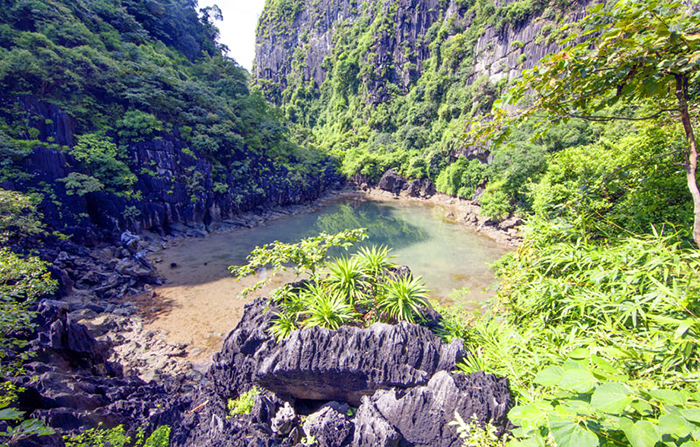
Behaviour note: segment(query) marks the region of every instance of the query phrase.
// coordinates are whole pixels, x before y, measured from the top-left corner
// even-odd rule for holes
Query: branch
[[[561,114],[553,121],[558,121],[565,118],[577,118],[589,121],[599,122],[622,121],[643,121],[657,118],[665,113],[678,111],[677,107],[672,109],[662,109],[655,113],[654,114],[642,117],[607,116],[583,115],[569,113]]]

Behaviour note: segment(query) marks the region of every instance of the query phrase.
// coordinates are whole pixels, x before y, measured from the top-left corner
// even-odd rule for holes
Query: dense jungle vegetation
[[[208,186],[225,189],[228,174],[240,180],[242,189],[258,189],[256,179],[282,165],[293,176],[319,171],[320,152],[337,156],[343,173],[375,181],[390,167],[409,178],[433,178],[441,192],[471,198],[480,186],[487,186],[480,200],[484,213],[498,220],[515,213],[528,220],[523,246],[496,264],[501,280],[498,298],[479,314],[443,309],[446,318],[438,333],[446,339],[463,337],[470,353],[461,367],[464,372],[482,370],[508,377],[519,404],[508,415],[517,426],[509,440],[494,439],[490,430],[454,418],[468,446],[700,446],[700,261],[693,234],[694,127],[696,123],[700,29],[697,11],[680,2],[631,0],[600,6],[578,25],[566,25],[567,2],[520,0],[496,9],[490,0],[457,1],[460,14],[472,21],[439,21],[423,36],[431,52],[419,73],[409,53],[403,68],[413,77],[406,87],[390,81],[383,92],[369,91],[367,79],[381,79],[373,63],[373,38],[395,26],[385,9],[356,1],[361,18],[338,32],[332,57],[325,62],[330,77],[319,87],[301,78],[303,48],[285,88],[258,80],[261,93],[249,91],[247,73],[224,55],[214,26],[217,9],[196,10],[195,0],[122,1],[0,0],[0,183],[13,191],[0,190],[0,350],[5,378],[18,373],[26,359],[24,338],[31,332],[32,303],[57,289],[46,264],[27,248],[55,229],[42,219],[40,202],[54,200],[48,187],[35,181],[23,162],[37,144],[65,152],[74,172],[64,180],[66,191],[80,196],[101,191],[139,201],[135,175],[145,168],[126,155],[129,144],[174,136],[186,142],[192,157],[214,165],[222,181]],[[362,231],[305,240],[296,245],[264,247],[253,254],[251,266],[292,262],[320,280],[281,292],[276,298],[282,307],[273,331],[278,339],[300,327],[419,320],[426,293],[418,279],[379,280],[378,273],[391,266],[389,251],[378,246],[351,257],[326,261],[327,249],[363,239]],[[537,39],[562,42],[563,47],[513,85],[472,76],[475,42],[488,26],[499,31],[537,16],[548,22]],[[58,105],[76,120],[78,138],[73,146],[60,145],[34,127],[16,99],[30,97]],[[7,441],[51,431],[15,410],[17,388],[6,380],[0,397],[0,420],[12,422],[0,436]],[[259,33],[271,23],[290,27],[303,4],[298,0],[269,0]],[[127,445],[132,441],[122,432],[96,429],[70,441],[73,445]],[[492,161],[461,155],[470,147],[484,148],[488,143]],[[140,443],[151,446],[168,444],[165,427]],[[204,187],[193,173],[187,184],[194,196]],[[279,104],[279,109],[264,102],[263,93]],[[517,109],[499,107],[510,99]]]
[[[115,196],[125,204],[121,218],[135,217],[143,200],[138,177],[149,176],[167,181],[168,195],[182,187],[195,205],[208,190],[237,197],[265,195],[260,182],[281,173],[284,181],[302,183],[307,175],[322,176],[321,156],[290,143],[281,115],[258,94],[249,91],[249,74],[226,54],[226,48],[217,42],[218,30],[214,24],[221,14],[217,7],[198,9],[196,0],[133,1],[129,0],[1,0],[0,5],[0,309],[0,355],[3,361],[3,378],[22,373],[21,365],[27,358],[25,339],[31,334],[34,302],[55,292],[58,284],[48,273],[49,264],[40,259],[42,243],[56,243],[71,236],[71,230],[89,225],[89,215],[64,205],[62,197]],[[9,381],[4,381],[0,401],[0,420],[10,422],[0,438],[10,443],[27,436],[51,432],[36,420],[24,420],[24,413],[15,410],[18,389]],[[165,177],[160,166],[144,165],[131,149],[137,144],[167,140],[179,146],[190,167],[181,175]],[[62,152],[67,160],[69,175],[52,184],[27,161],[37,147]],[[100,428],[68,442],[72,445],[133,445],[133,440],[122,431],[104,432]],[[57,123],[33,113],[35,108],[57,106],[70,122]],[[149,438],[135,441],[152,447],[168,445],[164,428]],[[52,206],[64,222],[44,219],[41,212]],[[202,167],[211,166],[214,183],[205,181]]]
[[[303,175],[317,174],[319,157],[289,142],[282,118],[260,95],[249,90],[247,72],[225,54],[225,47],[219,44],[215,20],[222,17],[217,7],[198,10],[196,0],[135,1],[33,1],[3,0],[0,6],[0,181],[41,201],[58,203],[57,195],[84,196],[93,193],[115,194],[128,202],[133,213],[142,197],[138,176],[149,176],[164,183],[171,196],[185,184],[185,193],[195,204],[202,201],[205,189],[234,196],[263,195],[261,180],[284,172],[288,182],[304,183]],[[146,165],[133,152],[139,143],[168,140],[174,142],[188,162],[187,173],[167,177],[153,161]],[[42,183],[25,161],[37,145],[65,152],[71,172],[61,180],[65,186]],[[49,119],[36,123],[37,118],[23,100],[54,104],[70,116],[75,129],[67,129]],[[202,166],[212,166],[213,183],[202,176]],[[60,136],[43,131],[56,125]],[[83,216],[74,216],[80,226],[88,224]]]
[[[555,3],[518,1],[496,14],[490,1],[458,2],[474,19],[466,29],[454,21],[439,22],[426,34],[431,52],[421,74],[406,88],[389,81],[387,99],[374,104],[370,84],[375,38],[395,26],[386,10],[366,6],[358,20],[339,28],[332,60],[327,60],[328,78],[320,87],[303,81],[298,70],[288,77],[284,88],[264,80],[259,85],[282,106],[304,140],[339,156],[344,174],[376,181],[388,167],[409,178],[432,178],[442,192],[471,198],[479,185],[488,185],[479,200],[486,215],[502,220],[513,212],[528,219],[523,246],[494,265],[502,279],[497,299],[481,313],[452,312],[440,332],[445,338],[462,337],[471,353],[462,366],[464,373],[482,370],[508,377],[519,404],[508,415],[518,427],[509,439],[497,440],[489,428],[479,428],[455,415],[455,423],[467,446],[696,446],[700,445],[700,313],[695,127],[697,123],[700,23],[696,7],[678,2],[624,1],[595,5],[581,22],[566,25],[561,19],[567,9]],[[555,39],[563,46],[513,83],[490,84],[485,76],[467,83],[473,69],[475,40],[487,25],[499,28],[514,10],[560,23],[544,27],[538,39]],[[360,257],[349,275],[349,259],[329,264],[331,283],[364,274]],[[492,163],[459,155],[468,146],[490,147]],[[295,15],[295,9],[275,9],[276,2],[268,2],[268,16]],[[297,299],[321,302],[301,289]],[[280,301],[285,308],[299,303],[285,295]],[[297,324],[281,313],[278,325]],[[304,61],[303,45],[294,56]],[[309,304],[304,312],[320,312]]]

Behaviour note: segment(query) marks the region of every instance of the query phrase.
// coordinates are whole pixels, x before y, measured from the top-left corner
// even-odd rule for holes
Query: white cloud
[[[199,0],[199,8],[217,4],[221,10],[224,18],[223,22],[216,22],[220,32],[220,42],[229,47],[229,56],[233,57],[238,63],[249,70],[251,70],[255,53],[255,31],[259,17],[264,7],[265,0]]]

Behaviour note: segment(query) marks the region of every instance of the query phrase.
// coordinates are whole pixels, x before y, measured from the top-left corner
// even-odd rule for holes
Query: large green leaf
[[[679,415],[671,414],[664,414],[659,419],[659,423],[658,430],[661,435],[671,435],[678,438],[682,438],[687,436],[698,427]]]
[[[24,413],[15,409],[11,408],[6,408],[1,410],[0,411],[0,420],[15,420],[20,418],[25,415],[24,414]]]
[[[514,407],[508,414],[510,421],[519,426],[526,427],[538,427],[544,425],[547,419],[547,410],[536,404],[531,404],[527,405],[522,405]],[[551,412],[551,406],[545,405],[549,409]]]
[[[629,405],[632,403],[633,399],[629,390],[625,385],[618,383],[606,383],[596,388],[591,399],[591,405],[595,408],[602,411],[618,415]]]
[[[580,393],[586,393],[592,390],[597,382],[591,373],[582,369],[580,370],[570,370],[565,372],[561,379],[559,386],[564,389]]]
[[[543,386],[550,387],[559,385],[560,382],[564,373],[563,367],[558,366],[550,366],[539,372],[535,377],[534,382]]]
[[[632,447],[653,447],[660,439],[656,426],[648,421],[642,421],[634,422],[628,418],[620,418],[620,425]]]
[[[684,405],[688,399],[687,395],[679,391],[672,390],[656,389],[649,392],[651,396],[666,404],[675,405]]]
[[[558,447],[597,447],[599,444],[599,440],[596,434],[574,422],[570,420],[556,417],[550,415],[550,420],[549,425],[551,433],[557,443]]]

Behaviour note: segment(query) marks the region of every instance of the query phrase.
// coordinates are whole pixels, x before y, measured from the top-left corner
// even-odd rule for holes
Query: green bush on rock
[[[395,266],[391,261],[390,250],[386,247],[364,247],[354,256],[331,259],[326,258],[327,250],[333,246],[349,247],[353,242],[366,238],[365,230],[348,230],[336,235],[323,234],[314,238],[307,238],[296,244],[275,243],[256,248],[249,257],[249,264],[242,267],[230,267],[232,273],[239,278],[254,273],[258,268],[270,265],[276,270],[284,269],[287,263],[296,264],[295,271],[308,273],[309,279],[293,285],[288,284],[275,292],[272,300],[280,309],[274,317],[270,332],[277,340],[288,337],[295,329],[317,326],[337,331],[342,325],[369,325],[378,321],[393,323],[404,321],[414,322],[421,317],[420,308],[429,306],[427,291],[419,278],[390,272]]]

